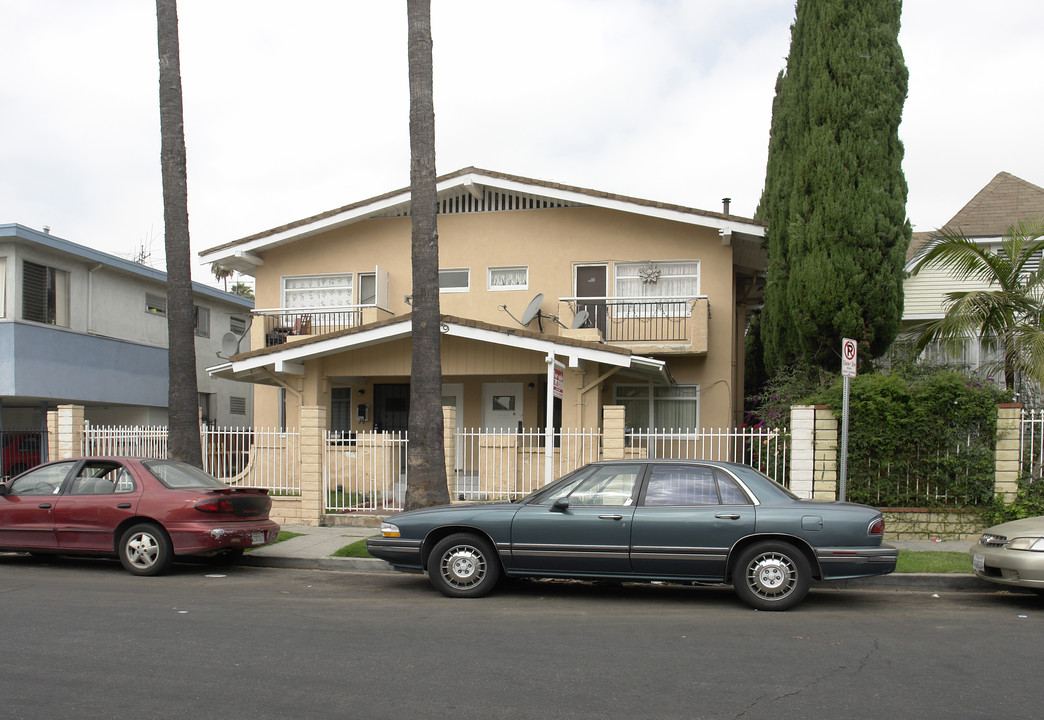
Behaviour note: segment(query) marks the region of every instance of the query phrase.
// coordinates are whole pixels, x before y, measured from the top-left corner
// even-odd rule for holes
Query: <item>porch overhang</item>
[[[278,345],[232,356],[228,362],[207,368],[209,376],[268,385],[280,385],[280,379],[288,375],[300,375],[304,363],[328,356],[409,337],[412,333],[412,314],[402,317],[318,336],[303,341]],[[560,360],[569,367],[578,367],[584,362],[593,362],[618,368],[655,383],[669,385],[674,383],[665,362],[654,358],[637,355],[627,350],[593,342],[539,334],[530,331],[500,326],[473,320],[444,315],[440,318],[443,335],[479,342],[528,350],[546,357]]]

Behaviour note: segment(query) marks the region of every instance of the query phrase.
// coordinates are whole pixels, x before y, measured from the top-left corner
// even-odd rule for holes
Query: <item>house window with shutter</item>
[[[166,316],[167,312],[167,302],[166,297],[146,293],[146,312],[152,314],[162,316]]]
[[[246,415],[246,398],[244,397],[230,396],[229,401],[230,414],[235,415]]]
[[[23,264],[22,283],[22,316],[24,320],[66,327],[69,327],[69,272],[26,261]]]

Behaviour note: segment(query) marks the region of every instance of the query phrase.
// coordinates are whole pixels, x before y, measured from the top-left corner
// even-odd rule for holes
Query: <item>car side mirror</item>
[[[569,506],[569,501],[567,497],[561,497],[556,499],[552,505],[549,511],[556,512],[563,512],[567,510]]]
[[[4,496],[8,494],[8,489],[6,483],[0,483],[0,496]]]

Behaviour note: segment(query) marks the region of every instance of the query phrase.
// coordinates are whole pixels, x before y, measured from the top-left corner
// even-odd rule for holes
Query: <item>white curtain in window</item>
[[[525,287],[528,283],[528,268],[524,267],[508,267],[506,268],[490,268],[489,272],[491,288],[502,287]]]
[[[616,296],[630,298],[685,297],[696,297],[699,293],[699,261],[690,261],[668,262],[617,263],[615,267],[616,281]],[[642,270],[646,268],[646,275],[658,273],[653,281],[647,281],[642,276]]]
[[[302,276],[284,278],[284,307],[291,308],[343,307],[352,305],[352,274],[338,275]]]

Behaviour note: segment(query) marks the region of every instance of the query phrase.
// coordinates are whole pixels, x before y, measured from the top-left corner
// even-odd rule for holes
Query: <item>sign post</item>
[[[847,479],[847,452],[849,428],[849,409],[850,379],[857,375],[857,344],[855,340],[844,338],[842,344],[841,362],[843,381],[843,399],[842,420],[838,499],[842,502],[846,501]]]

